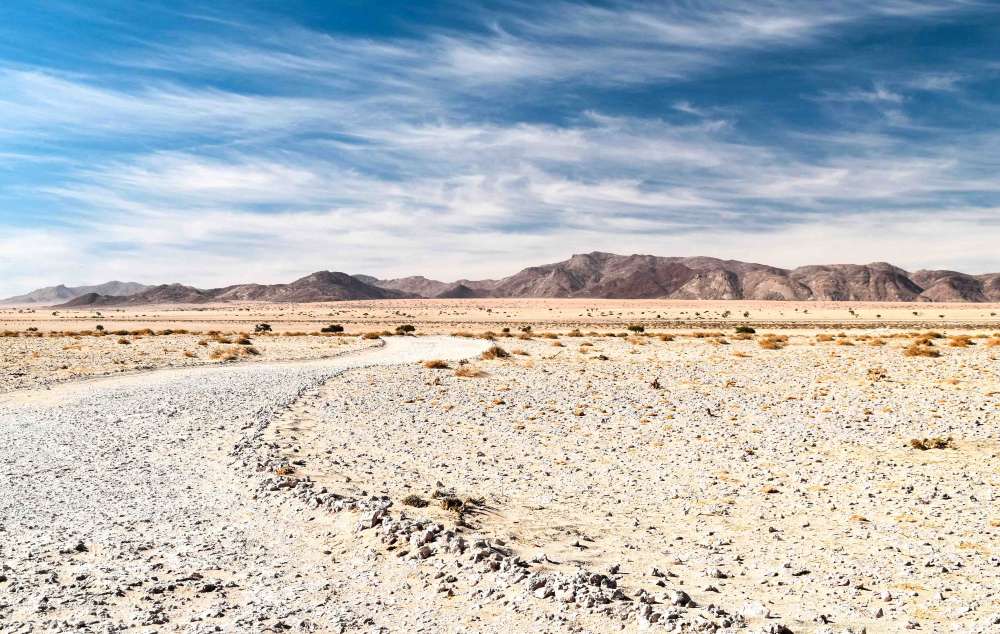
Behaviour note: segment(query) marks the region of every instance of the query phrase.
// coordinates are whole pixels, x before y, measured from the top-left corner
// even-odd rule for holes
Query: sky
[[[206,287],[248,282],[286,282],[319,269],[390,277],[417,274],[443,279],[497,277],[583,252],[707,255],[785,266],[886,260],[909,269],[944,268],[974,273],[1000,271],[1000,3],[974,0],[695,0],[650,2],[228,1],[205,2],[6,0],[0,5],[0,297],[56,283],[75,285],[116,279],[149,283],[181,282]]]

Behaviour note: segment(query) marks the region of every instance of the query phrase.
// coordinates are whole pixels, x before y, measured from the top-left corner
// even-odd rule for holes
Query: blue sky
[[[1000,93],[1000,3],[974,0],[579,2],[152,2],[6,0],[0,7],[0,296],[58,282],[76,284],[118,279],[211,286],[248,281],[277,282],[324,268],[381,275],[498,276],[585,250],[719,256],[781,265],[886,260],[910,268],[951,268],[973,272],[1000,271]]]

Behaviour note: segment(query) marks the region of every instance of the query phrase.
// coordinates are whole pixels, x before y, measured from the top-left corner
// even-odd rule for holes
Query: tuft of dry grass
[[[816,342],[829,342],[834,340],[833,336],[828,334],[820,333],[815,336]]]
[[[489,360],[507,358],[511,355],[509,352],[497,345],[493,345],[479,356],[483,360]]]
[[[424,368],[433,369],[448,369],[450,366],[446,361],[438,359],[433,359],[431,360],[425,360],[422,364]]]
[[[464,364],[455,369],[455,375],[459,377],[468,378],[476,378],[484,376],[485,372],[474,366],[469,364]]]
[[[381,338],[381,334],[377,332],[369,332],[364,334],[360,337],[365,340],[375,340]]]
[[[209,354],[209,360],[233,361],[242,358],[259,355],[259,351],[250,345],[245,347],[218,347],[212,350]]]
[[[515,348],[510,351],[514,355],[526,356],[530,356],[530,353],[525,350],[521,348]]]
[[[960,336],[955,336],[949,339],[949,347],[963,348],[975,345],[970,336],[966,335],[958,335]]]
[[[917,438],[911,439],[909,442],[910,447],[923,451],[934,449],[954,449],[955,445],[952,437],[932,437],[923,439]]]
[[[425,500],[419,496],[414,494],[410,494],[403,498],[402,503],[407,506],[411,506],[417,508],[423,508],[428,506],[429,502]]]
[[[128,345],[132,344],[130,340],[124,337],[120,337],[117,341],[118,344],[124,345]]]
[[[784,348],[788,341],[788,337],[784,335],[779,335],[769,334],[763,336],[758,340],[758,344],[761,348],[769,350],[779,350]]]
[[[675,339],[673,335],[669,334],[663,334],[659,335],[659,340],[663,342],[671,342]]]
[[[1000,347],[1000,337],[993,337],[988,339],[985,344],[987,348]]]
[[[197,354],[190,351],[187,351],[183,352],[183,356],[184,356],[188,358],[197,358]]]
[[[920,340],[904,348],[904,355],[908,357],[926,357],[935,358],[940,357],[940,352],[932,346],[934,345],[928,340]]]

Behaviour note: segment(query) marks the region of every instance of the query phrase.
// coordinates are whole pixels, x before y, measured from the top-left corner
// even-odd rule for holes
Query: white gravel
[[[10,393],[0,399],[0,631],[218,631],[261,631],[267,628],[328,631],[338,620],[336,604],[325,605],[317,592],[329,587],[324,559],[302,544],[316,538],[295,519],[255,497],[239,447],[247,448],[262,428],[305,391],[350,368],[411,363],[427,358],[458,359],[474,356],[486,346],[484,341],[443,337],[390,338],[384,347],[322,361],[171,370],[63,385],[48,390]]]

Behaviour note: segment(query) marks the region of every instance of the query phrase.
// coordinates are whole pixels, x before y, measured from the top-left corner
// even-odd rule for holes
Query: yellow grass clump
[[[431,360],[425,360],[422,364],[424,368],[433,369],[448,369],[450,366],[446,361],[438,359],[433,359]]]
[[[485,375],[485,372],[474,366],[469,364],[464,364],[455,369],[455,375],[459,377],[468,378],[477,378]]]

